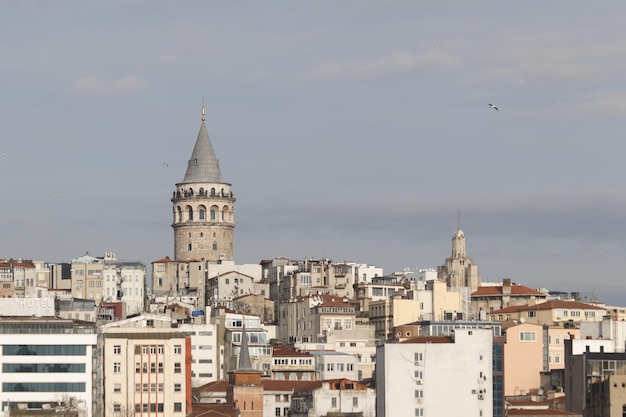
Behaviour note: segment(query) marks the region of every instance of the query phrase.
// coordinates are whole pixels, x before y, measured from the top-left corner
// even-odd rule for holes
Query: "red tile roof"
[[[483,297],[488,296],[499,297],[503,295],[502,288],[503,290],[503,286],[481,286],[470,295],[473,297]],[[511,289],[510,295],[521,296],[540,296],[547,297],[547,294],[522,285],[510,285],[510,291]]]
[[[553,416],[557,417],[564,416],[581,416],[581,414],[574,413],[561,410],[557,409],[511,409],[507,409],[506,416],[539,416],[537,415],[546,416]]]
[[[524,311],[534,311],[558,309],[578,309],[589,310],[593,309],[598,310],[604,310],[604,308],[596,305],[584,303],[576,301],[556,300],[550,300],[543,303],[529,306],[528,305],[522,306],[514,306],[490,312],[490,315]]]
[[[194,403],[192,409],[193,407],[193,415],[196,417],[222,416],[227,417],[235,417],[239,416],[239,412],[232,403]]]
[[[417,343],[421,344],[426,343],[453,343],[453,338],[449,336],[419,336],[412,338],[399,342],[402,343]]]
[[[308,353],[302,352],[297,351],[281,345],[277,345],[273,347],[272,356],[281,357],[301,356],[305,356],[309,357],[312,356]]]

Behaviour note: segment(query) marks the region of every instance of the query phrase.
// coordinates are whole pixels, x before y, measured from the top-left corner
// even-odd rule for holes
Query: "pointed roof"
[[[203,115],[200,129],[191,157],[189,160],[183,183],[224,183],[224,181],[219,166],[219,162],[216,156],[205,125]]]
[[[239,359],[238,366],[237,370],[253,370],[251,363],[248,346],[247,335],[246,336],[245,322],[243,325]]]

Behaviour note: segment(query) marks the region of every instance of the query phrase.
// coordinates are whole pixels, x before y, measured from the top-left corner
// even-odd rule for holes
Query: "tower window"
[[[211,220],[215,220],[216,218],[216,213],[215,209],[212,208],[210,211],[210,218]]]
[[[212,248],[213,250],[217,250],[217,244],[215,243],[213,243]]]
[[[199,218],[200,220],[204,220],[205,218],[205,209],[203,208],[202,207],[199,211]]]
[[[215,188],[211,188],[211,196],[215,196],[216,195],[216,191]]]
[[[193,220],[193,209],[191,208],[188,209],[188,213],[189,219],[187,220]]]
[[[190,244],[192,243],[188,244],[188,250],[191,251],[192,249],[192,244]]]

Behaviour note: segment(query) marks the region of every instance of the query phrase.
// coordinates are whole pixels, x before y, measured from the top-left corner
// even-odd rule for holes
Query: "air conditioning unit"
[[[421,366],[422,364],[422,362],[420,361],[415,361],[414,364],[416,366]]]
[[[416,382],[417,385],[421,385],[423,384],[423,380],[421,379],[417,379]]]
[[[479,400],[484,400],[484,394],[479,394],[478,397]]]
[[[475,389],[473,389],[472,392],[472,394],[476,394],[479,392]]]

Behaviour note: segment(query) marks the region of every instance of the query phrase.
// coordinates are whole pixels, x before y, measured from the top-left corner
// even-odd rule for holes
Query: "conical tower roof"
[[[189,160],[183,183],[224,183],[224,181],[219,166],[219,162],[216,156],[205,125],[204,106],[202,107],[202,122],[198,136],[190,159]]]
[[[243,326],[241,339],[240,352],[237,370],[253,370],[249,353],[248,344],[245,326],[244,322]]]

